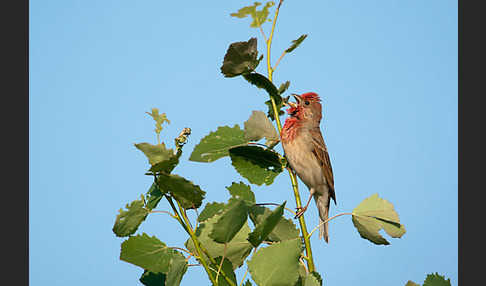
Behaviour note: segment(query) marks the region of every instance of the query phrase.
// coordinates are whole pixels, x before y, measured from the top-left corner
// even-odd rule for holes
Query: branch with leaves
[[[148,191],[119,211],[112,229],[116,236],[126,238],[121,245],[120,259],[144,269],[140,282],[147,286],[160,285],[179,285],[189,266],[200,266],[206,273],[212,285],[249,286],[253,283],[257,285],[304,285],[309,286],[322,285],[322,279],[313,260],[310,238],[317,227],[309,233],[303,216],[298,217],[298,227],[294,222],[294,212],[286,207],[286,201],[257,203],[250,184],[271,186],[278,175],[288,170],[292,188],[297,207],[301,207],[297,178],[288,165],[285,156],[274,149],[280,142],[281,123],[280,119],[288,98],[282,96],[290,88],[290,81],[286,81],[277,88],[272,81],[273,74],[286,54],[293,52],[307,38],[305,34],[292,41],[272,68],[270,56],[278,16],[283,0],[275,8],[273,19],[269,19],[274,2],[270,1],[263,4],[256,2],[250,6],[244,7],[230,15],[239,18],[252,17],[251,28],[258,28],[264,39],[266,47],[267,76],[255,71],[265,56],[258,52],[257,38],[230,44],[224,56],[221,72],[226,77],[241,77],[267,93],[264,103],[267,107],[266,111],[252,111],[247,121],[240,125],[218,127],[200,140],[189,155],[189,161],[210,163],[224,157],[229,157],[234,168],[249,184],[240,181],[229,182],[226,188],[228,199],[222,202],[206,202],[202,208],[206,193],[197,184],[172,172],[180,162],[183,148],[191,133],[190,128],[184,128],[174,139],[174,148],[170,149],[160,139],[163,123],[170,123],[165,113],[160,114],[156,107],[149,114],[155,121],[156,145],[145,142],[134,144],[146,157],[150,166],[145,174],[153,177],[154,181]],[[375,244],[389,245],[388,241],[378,232],[383,229],[391,238],[399,238],[406,234],[392,203],[374,194],[364,200],[351,212],[338,214],[330,218],[326,222],[342,216],[349,215],[360,236]],[[187,235],[187,240],[179,245],[169,246],[156,237],[143,233],[134,235],[148,216],[155,213],[163,213],[176,220]],[[237,279],[234,271],[244,265],[248,266],[244,276]],[[157,209],[163,198],[171,209],[165,210]],[[271,23],[271,30],[267,39],[264,29],[265,23]],[[195,223],[191,225],[191,211],[195,211]],[[286,217],[283,210],[287,210],[293,215]],[[248,272],[251,279],[247,279]]]

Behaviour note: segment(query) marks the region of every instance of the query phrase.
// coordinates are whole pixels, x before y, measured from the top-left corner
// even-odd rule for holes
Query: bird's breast
[[[290,165],[307,187],[310,188],[320,185],[326,184],[326,180],[323,174],[321,165],[313,153],[313,147],[311,134],[308,132],[298,132],[300,133],[291,140],[282,143],[285,153],[285,155]]]

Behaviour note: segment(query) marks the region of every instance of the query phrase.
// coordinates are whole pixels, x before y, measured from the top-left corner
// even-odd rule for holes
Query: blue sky
[[[30,131],[29,273],[31,285],[137,285],[142,269],[119,260],[121,238],[115,237],[111,230],[118,210],[147,191],[152,179],[144,174],[149,162],[132,143],[155,142],[153,121],[145,112],[156,106],[172,121],[162,132],[161,138],[169,144],[185,126],[193,130],[180,164],[173,172],[193,181],[207,192],[206,202],[227,200],[225,187],[236,181],[248,182],[233,169],[228,157],[209,164],[188,161],[190,153],[200,139],[219,126],[243,124],[254,110],[265,110],[266,95],[240,78],[224,78],[219,70],[228,44],[258,36],[260,52],[264,52],[264,43],[258,31],[249,27],[250,19],[236,19],[228,15],[253,1],[206,1],[45,0],[30,2]],[[297,93],[315,91],[322,97],[324,117],[321,126],[330,154],[334,172],[337,204],[331,206],[331,215],[350,211],[374,192],[393,203],[408,232],[400,239],[390,239],[390,246],[377,246],[359,237],[348,215],[330,222],[330,244],[311,238],[318,271],[323,275],[325,285],[404,285],[409,279],[421,284],[428,273],[437,272],[450,278],[453,285],[458,282],[457,208],[457,1],[442,0],[296,1],[286,0],[282,6],[274,38],[272,62],[301,34],[309,34],[302,45],[282,60],[274,75],[275,84],[291,81],[289,92]],[[161,214],[152,214],[138,230],[158,237],[169,245],[180,246],[187,237],[177,224]],[[295,206],[287,173],[282,173],[271,186],[252,186],[258,201],[288,202],[287,206]],[[202,269],[190,267],[181,285],[206,285],[206,277]],[[305,216],[310,229],[317,224],[317,212],[313,204]],[[306,187],[301,183],[301,197],[307,197]],[[263,62],[257,71],[266,74]],[[162,202],[158,209],[169,209]],[[244,270],[236,272],[240,280]]]

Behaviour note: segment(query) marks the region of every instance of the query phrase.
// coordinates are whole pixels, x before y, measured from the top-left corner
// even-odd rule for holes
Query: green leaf
[[[223,286],[228,286],[230,285],[226,280],[222,274],[221,272],[224,272],[229,279],[234,282],[235,285],[239,285],[238,284],[236,280],[236,276],[233,270],[234,269],[232,263],[225,257],[223,262],[221,268],[218,278],[218,285]],[[213,276],[216,277],[217,273],[218,268],[219,269],[222,260],[221,256],[215,258],[216,264],[217,265],[211,264],[212,268],[216,270],[216,272],[213,272]]]
[[[234,127],[223,126],[218,128],[215,132],[212,132],[201,140],[198,145],[196,145],[189,159],[190,161],[203,162],[212,162],[218,159],[229,155],[228,149],[248,143],[244,131],[240,129],[239,125],[235,125]]]
[[[234,269],[241,266],[248,255],[250,254],[253,247],[246,239],[250,230],[249,226],[246,222],[238,233],[233,238],[230,242],[226,244],[226,258],[231,261]],[[210,257],[216,257],[224,255],[225,244],[215,242],[209,235],[213,231],[213,227],[223,214],[217,214],[200,224],[199,225],[196,230],[196,235],[198,240],[209,253]],[[188,250],[194,253],[196,251],[192,240],[188,239],[185,244]]]
[[[232,197],[239,200],[244,200],[254,204],[255,202],[255,196],[251,189],[249,185],[247,185],[240,181],[240,183],[233,182],[231,186],[227,187],[226,187]]]
[[[272,105],[271,100],[269,100],[264,103],[268,106],[268,108],[267,117],[271,119],[273,121],[275,120],[275,116]],[[280,109],[284,106],[282,105],[280,105],[280,108],[277,104],[277,110],[279,110],[279,116],[283,115],[286,113]]]
[[[289,87],[290,83],[290,81],[286,81],[285,83],[281,84],[279,88],[278,87],[278,91],[280,95],[284,93]]]
[[[154,182],[151,186],[147,192],[146,200],[146,204],[145,207],[149,210],[153,210],[158,204],[162,198],[164,193],[160,190],[156,183]]]
[[[198,222],[202,222],[212,217],[217,214],[221,213],[224,209],[226,205],[223,203],[213,202],[211,203],[207,203],[205,207],[198,217]]]
[[[280,141],[279,136],[275,128],[271,122],[266,116],[264,112],[260,111],[252,111],[250,118],[246,121],[244,123],[245,138],[249,141],[258,141],[263,138],[267,138],[265,144],[269,146],[270,148],[276,145]]]
[[[150,164],[153,166],[164,161],[168,161],[172,159],[175,155],[173,150],[171,149],[167,149],[164,143],[159,144],[157,145],[153,145],[149,143],[140,143],[138,144],[134,144],[136,148],[140,150],[145,154],[148,159]]]
[[[157,108],[152,108],[151,113],[147,112],[146,113],[150,115],[156,122],[156,127],[155,132],[159,135],[162,129],[162,125],[165,121],[166,122],[169,124],[170,124],[170,120],[168,120],[165,113],[159,114],[159,109]]]
[[[258,58],[257,42],[257,38],[251,38],[246,42],[237,42],[230,44],[230,45],[224,57],[223,63],[221,67],[221,71],[225,77],[233,77],[254,71],[260,62],[262,57]]]
[[[144,199],[143,194],[140,200],[136,200],[126,205],[127,211],[120,209],[118,214],[114,225],[112,231],[119,237],[125,237],[131,235],[136,232],[136,231],[140,225],[145,219],[149,213],[148,209],[144,208]]]
[[[419,284],[415,283],[414,282],[409,280],[405,285],[406,286],[421,286]]]
[[[297,281],[299,277],[299,259],[301,252],[301,242],[300,238],[289,240],[273,244],[267,247],[261,248],[257,251],[247,263],[249,271],[253,280],[260,286],[294,285]]]
[[[160,189],[164,192],[168,192],[186,209],[200,208],[206,192],[202,191],[199,186],[194,184],[186,179],[177,175],[169,175],[162,173],[158,176],[158,185]]]
[[[166,274],[162,273],[156,273],[146,270],[145,270],[139,280],[141,283],[147,286],[164,286],[165,284],[166,278]]]
[[[322,286],[322,278],[320,274],[318,272],[314,271],[308,274],[305,279],[304,286]]]
[[[174,255],[170,263],[169,268],[168,274],[159,272],[156,273],[146,270],[144,272],[140,279],[139,279],[141,283],[147,286],[179,286],[183,276],[187,270],[188,266],[187,262],[182,254],[178,252],[174,252]]]
[[[299,262],[299,277],[297,281],[294,285],[295,286],[304,286],[305,280],[308,275],[307,270],[307,269],[304,265],[301,259]]]
[[[226,187],[230,194],[232,196],[227,204],[215,202],[207,203],[205,207],[198,217],[198,221],[202,222],[212,217],[217,214],[220,214],[232,206],[236,203],[241,200],[245,201],[248,206],[254,205],[255,201],[255,195],[251,190],[249,185],[247,185],[242,182],[237,183],[233,182],[231,186]]]
[[[187,262],[182,254],[176,253],[170,264],[168,274],[159,272],[156,273],[146,270],[144,272],[140,279],[139,279],[141,283],[147,286],[179,286],[183,276],[187,270],[188,266]]]
[[[300,233],[296,226],[291,219],[287,219],[283,217],[281,217],[278,223],[271,232],[268,236],[267,240],[274,242],[299,238]],[[252,221],[255,225],[259,225],[269,217],[272,211],[266,207],[254,205],[249,210],[249,216]]]
[[[304,281],[303,284],[305,286],[320,286],[322,285],[316,277],[310,274],[306,276]]]
[[[169,269],[165,286],[179,286],[183,276],[187,270],[188,268],[188,264],[184,256],[179,252],[175,251]]]
[[[451,284],[450,279],[445,280],[445,277],[440,275],[436,272],[435,274],[428,274],[423,284],[423,286],[451,286]]]
[[[122,243],[121,248],[120,259],[127,262],[138,266],[152,272],[157,272],[168,273],[171,261],[177,252],[177,251],[169,248],[162,242],[154,236],[150,237],[144,233],[142,235],[132,236]]]
[[[400,222],[398,215],[395,211],[393,205],[386,200],[379,198],[378,194],[374,194],[361,202],[353,211],[352,220],[354,225],[357,229],[361,237],[367,239],[376,244],[382,244],[387,245],[390,243],[378,233],[383,228],[388,235],[395,238],[401,237],[406,232],[404,226]]]
[[[239,200],[230,206],[227,210],[223,212],[221,216],[215,224],[214,223],[213,230],[209,236],[219,243],[226,243],[230,242],[233,238],[240,230],[247,221],[248,213],[248,207],[243,200]]]
[[[154,173],[158,173],[163,172],[167,174],[170,174],[174,168],[178,165],[179,161],[179,156],[175,155],[173,155],[168,159],[155,164],[148,170]]]
[[[259,10],[255,9],[262,4],[258,2],[254,2],[254,5],[241,8],[235,13],[231,13],[230,16],[231,16],[239,18],[244,18],[250,15],[252,17],[253,21],[250,26],[250,27],[254,28],[259,27],[264,23],[267,21],[272,21],[268,19],[269,11],[268,9],[276,4],[272,1],[268,1],[265,5],[262,9],[263,10]]]
[[[285,202],[273,211],[264,219],[260,223],[256,225],[255,229],[249,234],[248,239],[252,245],[256,248],[259,246],[262,241],[266,240],[268,236],[273,230],[280,221],[282,217],[286,202]]]
[[[271,98],[273,98],[280,116],[285,113],[281,110],[283,106],[284,100],[280,95],[279,91],[271,81],[265,76],[255,72],[256,73],[244,74],[243,73],[243,77],[249,82],[259,88],[265,89]],[[271,100],[264,102],[268,107],[269,111],[268,112],[268,116],[271,120],[275,120],[275,115],[272,107]]]
[[[272,184],[276,176],[280,174],[284,169],[276,152],[256,146],[242,146],[230,149],[229,151],[232,162],[232,164],[240,175],[248,179],[250,183],[260,185],[264,184],[268,185]]]
[[[291,52],[301,44],[307,36],[307,34],[303,34],[297,39],[292,41],[292,45],[284,52],[289,53]]]
[[[243,74],[243,77],[250,83],[254,85],[259,88],[264,89],[268,94],[276,99],[276,101],[282,100],[278,91],[278,90],[272,82],[265,76],[256,72],[252,72],[254,73]]]

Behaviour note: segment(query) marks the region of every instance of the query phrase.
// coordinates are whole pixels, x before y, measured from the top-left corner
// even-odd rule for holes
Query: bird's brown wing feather
[[[313,153],[321,164],[322,170],[328,184],[331,198],[336,202],[334,185],[334,181],[332,168],[329,155],[327,151],[327,147],[326,146],[319,128],[310,131],[313,139],[312,144],[313,142]]]

